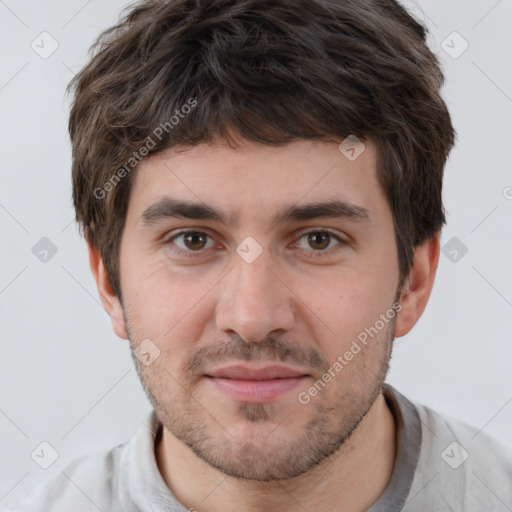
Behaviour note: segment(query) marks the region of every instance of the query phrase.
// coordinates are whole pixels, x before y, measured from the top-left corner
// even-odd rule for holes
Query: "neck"
[[[391,478],[396,454],[396,432],[394,419],[381,393],[367,414],[341,448],[325,461],[300,476],[291,479],[272,482],[261,482],[228,477],[207,464],[164,428],[156,449],[157,464],[164,480],[177,499],[186,506],[195,508],[199,512],[206,510],[210,512],[232,512],[242,510],[250,512],[262,512],[270,510],[277,512],[302,512],[306,510],[326,510],[350,512],[366,510],[379,498]]]

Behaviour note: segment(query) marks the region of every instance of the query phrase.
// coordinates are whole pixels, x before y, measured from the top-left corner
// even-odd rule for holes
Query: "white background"
[[[35,482],[61,470],[69,461],[84,453],[113,447],[130,438],[151,409],[136,375],[127,342],[116,337],[100,302],[88,264],[85,242],[78,237],[71,201],[70,148],[67,131],[68,100],[63,93],[68,82],[87,60],[87,49],[100,30],[113,24],[126,1],[120,0],[36,0],[0,0],[0,30],[2,65],[0,69],[1,154],[0,221],[1,230],[0,303],[1,346],[0,365],[0,508],[8,504]],[[456,264],[442,254],[433,294],[424,314],[411,334],[397,341],[388,381],[411,399],[468,422],[511,445],[512,425],[512,199],[512,150],[512,0],[422,0],[420,8],[410,0],[403,3],[429,26],[431,48],[440,55],[447,80],[443,93],[459,137],[446,169],[444,199],[449,219],[442,238],[443,245],[456,236],[469,250]],[[48,441],[60,454],[55,463],[44,471],[29,456],[42,441]],[[42,59],[30,46],[43,30],[49,32],[60,46],[48,59]],[[470,44],[468,50],[455,60],[444,51],[441,43],[455,30]],[[59,250],[47,264],[37,260],[31,249],[42,237],[48,237]],[[461,48],[457,38],[452,45]]]

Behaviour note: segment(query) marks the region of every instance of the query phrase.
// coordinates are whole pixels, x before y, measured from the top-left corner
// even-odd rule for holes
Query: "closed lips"
[[[258,381],[272,380],[277,379],[296,378],[306,376],[307,373],[287,367],[281,366],[269,366],[262,368],[257,368],[237,365],[235,366],[223,367],[206,374],[206,377],[231,379],[235,380]]]

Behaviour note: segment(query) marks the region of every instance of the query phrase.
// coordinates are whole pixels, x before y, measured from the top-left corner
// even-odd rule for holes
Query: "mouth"
[[[274,401],[297,386],[310,375],[301,370],[279,365],[273,365],[262,367],[243,365],[232,365],[216,369],[204,375],[206,379],[210,382],[216,390],[238,401],[246,403],[269,403]]]

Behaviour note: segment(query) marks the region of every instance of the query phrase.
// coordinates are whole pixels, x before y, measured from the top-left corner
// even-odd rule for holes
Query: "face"
[[[120,278],[123,297],[123,315],[116,330],[122,336],[127,333],[134,351],[143,355],[134,359],[141,381],[165,429],[210,465],[231,476],[260,480],[292,478],[310,469],[340,448],[376,400],[385,377],[393,340],[399,271],[391,210],[377,181],[375,142],[367,138],[364,152],[352,162],[332,143],[300,140],[277,148],[242,140],[236,150],[220,142],[199,145],[181,154],[170,150],[141,162],[134,179],[120,250]]]

